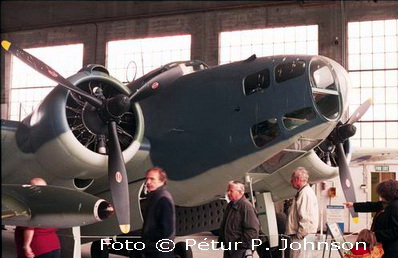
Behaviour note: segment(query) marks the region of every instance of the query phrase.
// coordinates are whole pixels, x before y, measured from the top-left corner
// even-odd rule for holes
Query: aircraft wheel
[[[103,250],[101,250],[101,244],[100,240],[95,240],[97,241],[93,241],[91,245],[90,252],[92,258],[109,258],[109,252],[107,248],[106,248]]]
[[[188,246],[188,250],[187,250],[185,242],[180,242],[176,243],[174,251],[174,257],[177,258],[193,258],[193,253],[191,247]]]

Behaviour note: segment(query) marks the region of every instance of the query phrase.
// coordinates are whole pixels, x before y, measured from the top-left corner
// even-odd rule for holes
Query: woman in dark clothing
[[[346,203],[347,208],[354,207],[355,212],[377,212],[373,220],[371,229],[374,231],[378,242],[382,243],[384,251],[385,252],[383,258],[397,257],[398,249],[398,180],[391,179],[382,182],[377,185],[376,190],[382,201],[378,202],[352,203]]]

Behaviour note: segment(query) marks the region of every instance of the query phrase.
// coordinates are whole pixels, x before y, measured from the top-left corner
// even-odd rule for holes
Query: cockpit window
[[[291,130],[300,126],[308,122],[314,118],[316,117],[316,113],[312,107],[307,107],[285,114],[283,118],[283,123],[286,129]]]
[[[270,73],[268,69],[264,69],[266,70],[263,70],[248,76],[244,79],[244,91],[245,95],[249,95],[265,89],[269,87],[270,83]]]
[[[312,85],[312,89],[313,97],[317,110],[325,117],[332,120],[337,119],[339,115],[340,109],[339,93],[337,87],[336,82],[331,69],[326,62],[318,58],[314,58],[311,62],[310,67],[310,80]]]
[[[337,88],[335,84],[335,81],[330,69],[329,68],[323,61],[316,59],[315,61],[311,62],[310,68],[311,78],[312,79],[313,87],[318,88],[324,89],[337,90]]]
[[[267,120],[254,125],[251,128],[251,132],[253,139],[254,142],[257,147],[261,147],[278,137],[280,134],[280,130],[276,118],[272,118],[274,119],[269,119]]]
[[[276,82],[281,83],[288,80],[295,78],[304,74],[305,70],[305,62],[301,60],[294,60],[296,61],[285,62],[278,65],[275,69],[275,78]]]

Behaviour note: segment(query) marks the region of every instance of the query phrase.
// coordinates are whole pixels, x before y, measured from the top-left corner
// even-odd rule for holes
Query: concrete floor
[[[184,241],[190,241],[187,243],[195,243],[192,241],[196,241],[196,245],[192,246],[193,256],[195,258],[222,258],[222,250],[202,250],[197,247],[200,242],[207,242],[211,247],[211,240],[217,241],[217,237],[208,232],[204,232],[198,234],[176,238],[175,242]],[[14,234],[14,227],[6,226],[6,230],[2,230],[2,258],[12,258],[16,257],[15,247],[13,238]],[[88,244],[83,244],[82,249],[81,258],[91,258],[90,253],[90,243]],[[353,242],[356,238],[356,235],[348,235],[344,238],[349,242]],[[339,252],[335,251],[331,251],[330,258],[340,258]],[[323,250],[315,250],[313,257],[322,257]],[[112,254],[108,257],[113,258],[119,258],[125,256],[116,255]],[[325,257],[329,257],[329,253],[327,250],[325,253]],[[256,252],[252,258],[259,258]]]

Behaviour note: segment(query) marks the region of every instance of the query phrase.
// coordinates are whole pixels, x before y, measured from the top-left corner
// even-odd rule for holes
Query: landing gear
[[[177,242],[175,246],[174,253],[174,257],[177,258],[193,258],[193,255],[192,250],[190,246],[187,247],[185,242]]]

